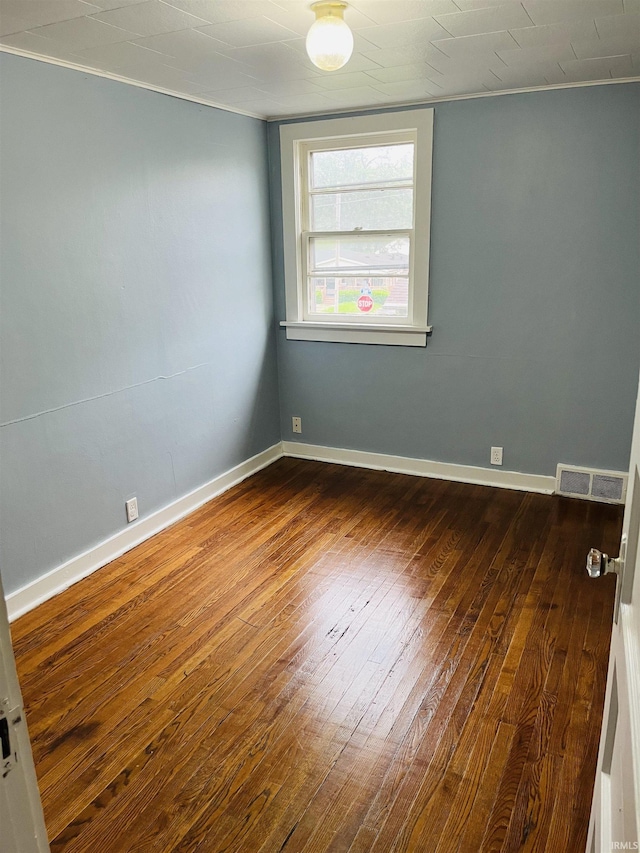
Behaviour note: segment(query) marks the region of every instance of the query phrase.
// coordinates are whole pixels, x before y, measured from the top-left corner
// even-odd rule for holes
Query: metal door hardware
[[[586,568],[590,577],[596,578],[606,574],[613,573],[621,575],[624,563],[621,557],[613,558],[595,548],[591,548],[587,556]]]
[[[586,567],[588,573],[591,578],[597,578],[607,574],[616,574],[621,580],[623,575],[627,548],[627,535],[623,534],[620,545],[620,555],[616,558],[612,558],[597,549],[592,548],[587,555]],[[622,582],[617,582],[614,609],[614,620],[617,625],[620,609]]]
[[[8,776],[17,764],[18,757],[15,740],[13,737],[13,729],[22,722],[23,717],[19,708],[11,708],[8,698],[1,698],[0,703],[0,781]]]
[[[8,720],[4,717],[0,719],[0,740],[2,759],[10,758],[11,751]]]

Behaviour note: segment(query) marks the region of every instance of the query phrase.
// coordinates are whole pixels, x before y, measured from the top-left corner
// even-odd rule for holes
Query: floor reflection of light
[[[356,558],[333,557],[333,562],[325,557],[305,578],[305,591],[309,599],[297,609],[295,622],[298,639],[304,637],[304,643],[291,660],[298,698],[304,699],[299,717],[302,722],[298,738],[313,752],[315,738],[321,738],[325,746],[328,738],[346,742],[355,735],[362,748],[358,758],[359,765],[375,761],[374,730],[376,743],[392,725],[395,713],[388,714],[381,731],[379,724],[387,706],[393,701],[394,685],[401,680],[410,660],[405,654],[410,638],[417,628],[419,599],[414,588],[415,581],[401,571],[408,564],[406,555],[376,551]]]

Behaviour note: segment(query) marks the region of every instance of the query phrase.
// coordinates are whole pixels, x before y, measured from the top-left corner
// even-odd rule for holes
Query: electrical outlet
[[[302,434],[302,423],[300,417],[292,417],[292,429],[293,433]]]
[[[138,506],[137,497],[127,500],[125,504],[127,519],[128,523],[130,523],[137,519],[139,514],[138,510]]]
[[[503,447],[491,447],[491,464],[494,465],[501,466],[503,463]]]

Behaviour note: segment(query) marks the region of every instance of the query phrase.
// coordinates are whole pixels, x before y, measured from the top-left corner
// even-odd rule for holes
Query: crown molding
[[[0,52],[18,56],[66,68],[143,89],[232,113],[265,121],[266,116],[206,100],[190,95],[117,75],[113,73],[66,61],[33,53],[25,50],[10,47],[0,44]]]
[[[640,75],[628,78],[605,79],[596,81],[587,81],[575,83],[565,83],[534,87],[529,87],[456,95],[444,96],[436,98],[380,104],[362,107],[343,108],[327,111],[314,112],[267,117],[265,121],[272,123],[338,116],[343,115],[354,115],[373,112],[380,113],[408,108],[423,107],[430,107],[436,104],[477,99],[497,97],[508,95],[590,87],[608,85],[616,85],[640,82]]]
[[[116,74],[63,60],[0,44],[0,52],[18,56],[78,71],[172,97],[232,113],[273,123],[311,119],[318,117],[361,114],[374,111],[378,113],[413,107],[430,106],[441,103],[497,97],[507,95],[581,88],[608,85],[617,85],[640,82],[640,76],[573,83],[568,83],[447,96],[436,98],[379,104],[362,107],[340,108],[304,113],[287,114],[279,116],[271,116],[255,113],[208,100],[123,77]]]

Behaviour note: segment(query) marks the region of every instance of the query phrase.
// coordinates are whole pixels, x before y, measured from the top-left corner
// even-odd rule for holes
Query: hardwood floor
[[[590,582],[584,569],[586,551],[593,545],[616,554],[622,516],[618,508],[545,496],[283,459],[14,623],[12,629],[52,851],[106,853],[177,851],[207,853],[335,853],[523,851],[577,853],[584,851],[604,693],[614,589],[611,577]]]

